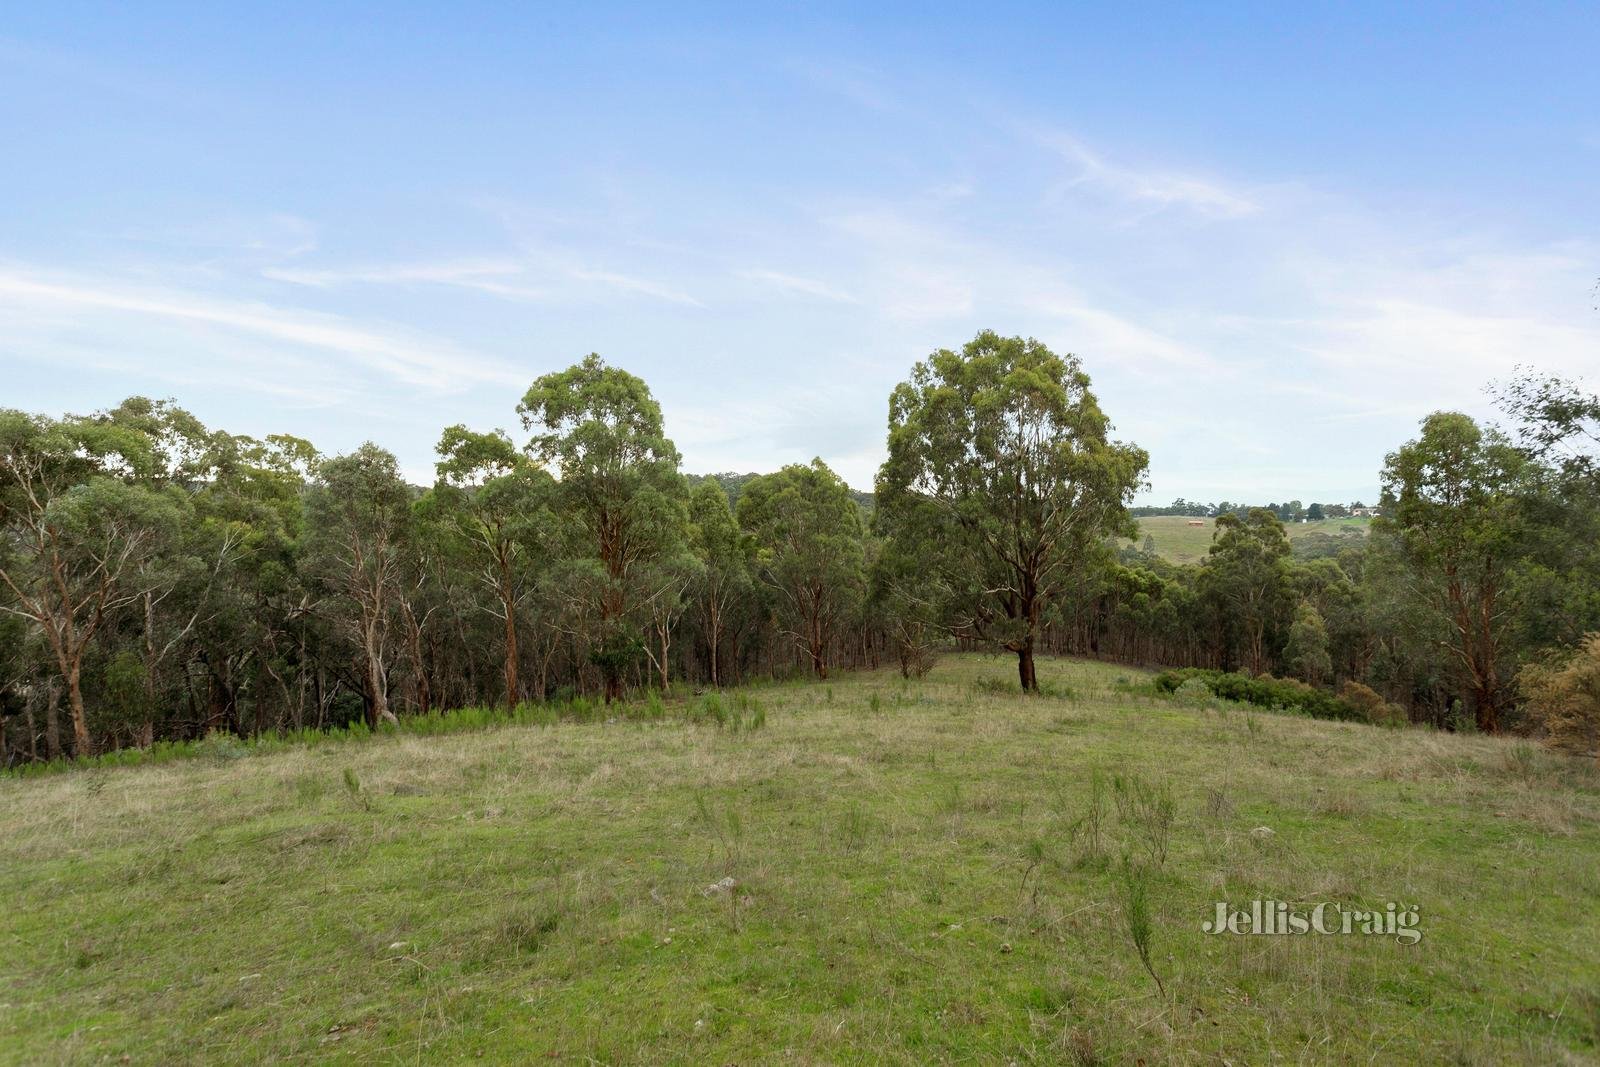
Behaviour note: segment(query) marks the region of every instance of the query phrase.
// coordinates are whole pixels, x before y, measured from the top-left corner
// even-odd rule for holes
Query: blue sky
[[[847,6],[538,9],[525,5],[149,5],[17,5],[0,30],[0,405],[52,412],[95,410],[132,393],[174,397],[210,423],[243,433],[300,433],[331,452],[371,439],[395,451],[414,480],[431,480],[432,445],[449,422],[522,435],[513,408],[531,378],[595,351],[650,382],[690,471],[763,470],[819,455],[864,489],[882,456],[887,393],[917,359],[988,328],[1033,336],[1082,358],[1119,433],[1152,453],[1150,499],[1370,499],[1382,458],[1439,407],[1491,414],[1483,386],[1519,365],[1600,378],[1600,14],[1593,5],[1293,5],[884,7],[867,16]]]

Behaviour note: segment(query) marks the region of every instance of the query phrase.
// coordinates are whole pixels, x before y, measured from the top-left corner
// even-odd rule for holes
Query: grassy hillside
[[[948,659],[926,682],[905,684],[889,672],[746,690],[766,724],[741,731],[673,720],[507,727],[433,738],[392,737],[255,754],[221,745],[210,758],[0,783],[0,1062],[355,1062],[940,1062],[1592,1062],[1600,1039],[1600,774],[1517,742],[1321,722],[1157,697],[1141,675],[1105,665],[1045,660],[1040,674],[1053,696],[1007,693],[1008,661],[976,656]],[[1252,937],[1201,933],[1217,902],[1420,903],[1423,940],[1410,946],[1382,936]],[[1128,937],[1118,864],[1125,850],[1156,871],[1148,891],[1158,992]],[[1128,802],[1133,782],[1176,803],[1164,863],[1156,858],[1157,823]]]
[[[1189,518],[1181,516],[1150,516],[1139,519],[1140,533],[1137,544],[1142,545],[1145,534],[1154,536],[1157,554],[1175,563],[1198,563],[1209,549],[1214,531],[1214,520],[1202,519],[1202,526],[1191,526]],[[1370,518],[1338,518],[1316,522],[1286,524],[1286,530],[1291,542],[1311,534],[1335,535],[1351,529],[1365,533],[1370,525]]]

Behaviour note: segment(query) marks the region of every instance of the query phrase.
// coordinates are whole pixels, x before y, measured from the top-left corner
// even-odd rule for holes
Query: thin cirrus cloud
[[[777,292],[845,304],[861,304],[859,299],[827,282],[811,278],[765,269],[748,269],[737,272],[739,277],[763,287]]]
[[[50,335],[65,311],[74,332],[94,331],[97,325],[111,338],[132,320],[148,319],[194,327],[218,329],[277,344],[295,353],[316,352],[325,357],[343,358],[405,386],[434,390],[448,390],[475,383],[517,384],[523,377],[506,364],[400,328],[358,323],[341,316],[170,289],[133,288],[108,280],[53,276],[47,279],[28,272],[0,271],[0,306],[15,326],[32,324],[36,332]]]
[[[428,285],[464,289],[522,302],[544,302],[582,296],[584,290],[600,289],[652,298],[677,305],[704,307],[703,303],[688,293],[653,280],[611,270],[564,264],[541,267],[514,259],[475,259],[432,263],[407,263],[326,269],[273,267],[264,269],[261,275],[273,280],[324,289],[356,285],[393,286]]]
[[[1208,218],[1225,220],[1245,218],[1260,211],[1261,206],[1254,197],[1219,180],[1181,171],[1133,167],[1115,163],[1074,136],[1062,130],[1013,123],[1018,132],[1071,165],[1074,171],[1064,184],[1065,189],[1088,188],[1127,203],[1147,213],[1169,209],[1184,209]]]

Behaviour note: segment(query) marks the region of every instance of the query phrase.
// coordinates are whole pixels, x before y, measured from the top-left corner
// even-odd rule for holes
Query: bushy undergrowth
[[[1300,713],[1316,718],[1351,721],[1368,721],[1363,709],[1333,694],[1297,680],[1275,678],[1269,675],[1252,677],[1236,673],[1197,668],[1184,668],[1164,672],[1156,676],[1154,683],[1158,691],[1167,694],[1175,694],[1190,681],[1201,681],[1216,697]],[[1192,693],[1194,687],[1188,687],[1187,692]]]
[[[1374,690],[1360,682],[1348,681],[1340,688],[1340,697],[1347,703],[1359,710],[1367,722],[1377,725],[1401,726],[1407,723],[1409,718],[1404,707],[1386,700]]]
[[[310,727],[245,738],[218,732],[199,739],[157,742],[149,747],[118,749],[85,759],[67,759],[21,764],[0,773],[16,777],[38,777],[71,769],[127,767],[160,764],[187,759],[206,759],[219,762],[296,747],[311,747],[365,740],[375,736],[434,736],[484,730],[507,725],[550,726],[560,722],[630,721],[647,722],[677,718],[692,723],[713,725],[734,731],[759,729],[766,724],[765,711],[757,699],[738,691],[726,699],[715,692],[685,703],[668,703],[653,689],[639,702],[608,705],[580,695],[549,702],[526,702],[515,707],[467,707],[403,717],[395,724],[371,728],[362,720],[324,730]]]

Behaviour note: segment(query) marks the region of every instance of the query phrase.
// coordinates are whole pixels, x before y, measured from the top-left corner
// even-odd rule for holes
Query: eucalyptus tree
[[[875,513],[873,529],[879,535],[875,557],[869,566],[870,588],[869,596],[878,620],[893,643],[902,675],[907,678],[924,676],[935,665],[939,648],[949,637],[944,627],[950,591],[936,570],[928,568],[927,560],[935,548],[900,531],[900,536],[888,535],[882,513]]]
[[[149,475],[156,461],[149,433],[121,421],[78,417],[59,420],[0,410],[0,534],[6,543],[0,554],[0,609],[31,622],[41,631],[67,693],[76,755],[91,755],[94,750],[83,693],[82,665],[92,642],[112,617],[140,600],[154,571],[149,565],[157,543],[181,523],[184,496],[125,479]]]
[[[1480,427],[1469,415],[1441,411],[1424,419],[1420,436],[1388,456],[1382,474],[1383,506],[1388,515],[1374,523],[1393,532],[1416,581],[1415,593],[1434,608],[1449,626],[1448,653],[1453,657],[1469,693],[1479,730],[1498,732],[1506,697],[1504,677],[1508,623],[1511,616],[1507,576],[1522,552],[1526,530],[1526,502],[1532,470],[1528,458],[1497,431]]]
[[[495,607],[490,610],[502,623],[504,647],[503,679],[506,707],[514,707],[520,698],[518,621],[522,606],[543,567],[558,548],[556,520],[550,509],[555,485],[549,473],[518,449],[504,432],[478,433],[458,425],[445,429],[438,444],[437,478],[432,501],[440,518],[458,534],[481,583],[492,592]]]
[[[1333,666],[1326,627],[1322,617],[1313,604],[1302,602],[1289,629],[1284,653],[1286,664],[1295,675],[1313,684],[1321,685],[1331,681]]]
[[[227,457],[218,462],[215,479],[197,505],[207,524],[215,528],[212,543],[220,546],[235,530],[243,537],[232,563],[212,586],[210,619],[228,618],[241,642],[255,650],[258,669],[278,692],[280,711],[296,728],[304,724],[307,699],[314,690],[321,692],[314,582],[302,564],[307,540],[304,495],[323,459],[311,442],[293,435],[273,434],[259,440],[247,437],[232,438],[218,449]],[[257,687],[258,728],[267,684]]]
[[[810,466],[790,465],[775,473],[754,478],[742,490],[736,512],[739,523],[754,543],[756,572],[777,597],[780,626],[808,657],[817,677],[827,678],[829,649],[836,627],[861,600],[864,583],[863,533],[860,512],[848,485],[818,458]]]
[[[1086,563],[1101,554],[1107,537],[1136,535],[1126,507],[1142,481],[1149,461],[1143,449],[1110,439],[1111,425],[1090,389],[1090,380],[1075,355],[1058,356],[1040,342],[985,331],[957,352],[941,349],[919,364],[890,397],[888,456],[876,480],[878,508],[899,513],[896,521],[937,530],[941,551],[930,561],[956,594],[958,628],[1015,653],[1024,690],[1038,689],[1033,654],[1047,613],[1073,584],[1086,581]]]
[[[574,594],[573,617],[587,632],[591,660],[600,671],[606,701],[620,697],[625,669],[642,654],[640,610],[662,587],[653,581],[655,564],[676,554],[686,534],[686,485],[679,471],[680,455],[665,435],[660,407],[642,380],[591,355],[566,370],[542,376],[533,383],[517,408],[526,429],[533,431],[528,451],[556,474],[555,508],[567,524],[569,590]]]
[[[1526,646],[1557,644],[1574,647],[1590,632],[1600,631],[1600,393],[1587,392],[1577,381],[1528,373],[1500,389],[1498,400],[1515,422],[1520,450],[1531,460],[1533,477],[1529,479],[1526,560],[1514,577],[1521,608],[1517,638]]]
[[[690,589],[708,649],[710,682],[714,688],[722,684],[721,653],[730,618],[738,602],[749,594],[752,581],[750,570],[750,545],[736,523],[727,493],[718,481],[708,477],[694,488],[689,503],[690,543],[702,567]]]
[[[645,653],[656,673],[656,684],[664,693],[670,689],[670,654],[673,634],[689,607],[688,590],[700,579],[704,566],[685,541],[678,541],[673,552],[659,556],[644,571],[642,584],[641,613],[648,629],[648,639],[645,643]]]
[[[396,721],[389,698],[390,634],[401,593],[400,585],[412,529],[411,493],[399,473],[395,456],[369,442],[349,454],[322,461],[306,501],[310,569],[336,594],[333,618],[357,645],[370,725]]]
[[[1219,516],[1201,577],[1202,584],[1224,607],[1225,620],[1240,631],[1245,666],[1251,674],[1263,674],[1270,665],[1269,635],[1281,630],[1294,606],[1289,544],[1284,525],[1274,512],[1265,508],[1251,508],[1243,519],[1232,513]]]

